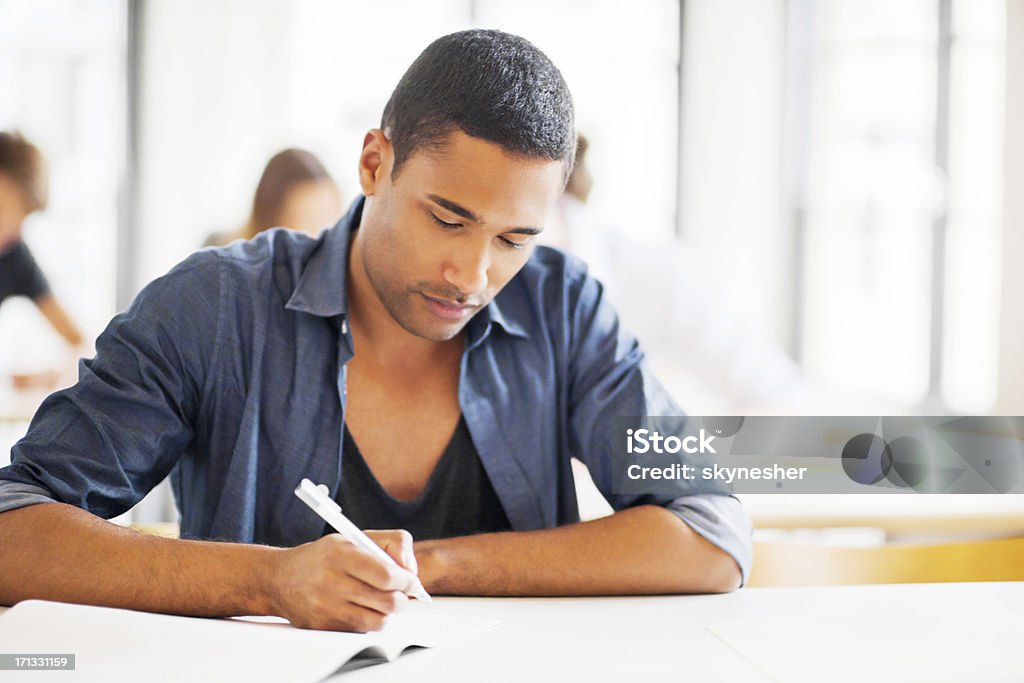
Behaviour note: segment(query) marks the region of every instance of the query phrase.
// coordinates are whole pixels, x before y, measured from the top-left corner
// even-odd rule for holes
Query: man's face
[[[29,212],[22,193],[15,182],[4,173],[0,173],[0,253],[5,251],[18,240],[21,234],[22,225]]]
[[[487,305],[525,264],[562,189],[563,165],[561,161],[539,160],[510,155],[499,146],[459,132],[451,133],[441,150],[417,151],[404,162],[396,179],[391,178],[393,159],[391,144],[378,131],[367,136],[360,168],[362,189],[367,196],[360,231],[362,265],[379,300],[399,326],[419,337],[439,341],[454,338],[477,312]],[[374,161],[373,146],[380,152]]]

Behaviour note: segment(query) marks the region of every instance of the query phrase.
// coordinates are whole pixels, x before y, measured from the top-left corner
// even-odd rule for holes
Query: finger
[[[415,585],[416,577],[406,569],[393,563],[384,561],[361,549],[351,546],[344,549],[345,556],[344,562],[338,564],[347,574],[375,588],[385,591],[407,591]]]
[[[366,533],[400,565],[414,574],[418,574],[418,567],[414,552],[414,542],[411,533],[403,529],[395,530],[370,531]]]
[[[378,589],[350,576],[345,576],[332,586],[331,596],[340,603],[346,601],[385,614],[390,614],[401,610],[408,602],[409,598],[402,591],[387,591]]]
[[[336,613],[317,621],[315,628],[340,631],[361,632],[380,631],[387,625],[388,615],[353,603],[343,603]]]

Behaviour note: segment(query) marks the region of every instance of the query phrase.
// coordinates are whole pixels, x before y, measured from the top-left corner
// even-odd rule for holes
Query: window
[[[798,271],[797,335],[801,360],[809,376],[822,384],[870,399],[931,411],[985,412],[995,399],[1001,191],[1000,172],[1003,3],[998,0],[974,1],[930,0],[875,1],[853,0],[798,1],[790,3],[793,55],[806,61],[794,86],[804,109],[791,112],[806,124],[789,157],[801,166],[793,215],[797,217]]]
[[[59,298],[87,335],[96,334],[115,313],[116,257],[120,183],[122,179],[125,132],[125,62],[126,20],[124,3],[116,0],[23,2],[0,0],[0,129],[17,128],[46,154],[50,171],[50,203],[47,210],[27,219],[24,235]],[[49,368],[63,352],[63,343],[28,301],[8,299],[0,311],[0,373]]]
[[[124,167],[126,18],[124,2],[116,0],[21,2],[17,0],[0,0],[0,130],[18,129],[47,155],[50,177],[50,194],[48,210],[29,217],[24,227],[24,237],[47,276],[55,294],[89,339],[102,329],[115,312],[119,192]],[[28,415],[34,411],[36,398],[13,395],[7,374],[59,369],[68,362],[65,342],[53,331],[31,302],[17,297],[0,305],[0,467],[8,462],[10,446],[25,433]]]
[[[615,229],[627,231],[631,238],[653,243],[669,240],[676,231],[680,39],[679,2],[675,0],[648,0],[627,3],[611,1],[477,0],[474,24],[521,34],[542,48],[562,71],[573,94],[578,129],[590,138],[592,152],[587,160],[595,179],[591,210]]]

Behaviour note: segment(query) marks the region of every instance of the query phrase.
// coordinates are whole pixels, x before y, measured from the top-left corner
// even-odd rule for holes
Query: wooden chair
[[[1006,539],[927,544],[887,543],[872,547],[839,547],[780,541],[755,542],[753,567],[748,586],[782,586],[981,581],[1024,581],[1024,537]]]

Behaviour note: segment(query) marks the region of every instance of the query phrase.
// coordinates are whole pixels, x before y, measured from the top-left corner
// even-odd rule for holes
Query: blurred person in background
[[[0,132],[0,304],[9,297],[24,296],[32,300],[53,328],[76,350],[83,345],[83,335],[54,296],[47,280],[22,237],[23,225],[28,215],[46,208],[48,197],[48,176],[44,157],[38,149],[18,132]],[[45,389],[54,388],[65,373],[61,370],[29,374],[16,374],[12,378],[16,387],[22,389],[40,388]],[[2,334],[16,334],[5,330]]]
[[[796,404],[804,398],[805,386],[797,365],[783,351],[765,339],[725,306],[713,288],[714,277],[701,266],[700,258],[678,238],[668,245],[648,246],[632,240],[621,231],[615,231],[604,225],[587,204],[595,181],[586,160],[590,144],[585,136],[579,133],[574,166],[562,197],[558,202],[555,220],[544,236],[549,244],[575,254],[587,262],[590,272],[607,288],[607,294],[630,329],[639,337],[653,361],[668,361],[693,377],[730,408],[742,412],[777,411]]]
[[[320,160],[311,152],[296,148],[288,148],[274,155],[268,162],[257,185],[250,217],[246,225],[234,232],[215,232],[208,237],[203,246],[223,246],[236,239],[249,239],[264,231],[274,227],[283,227],[303,232],[315,238],[324,229],[334,224],[342,214],[342,198],[338,187]]]

